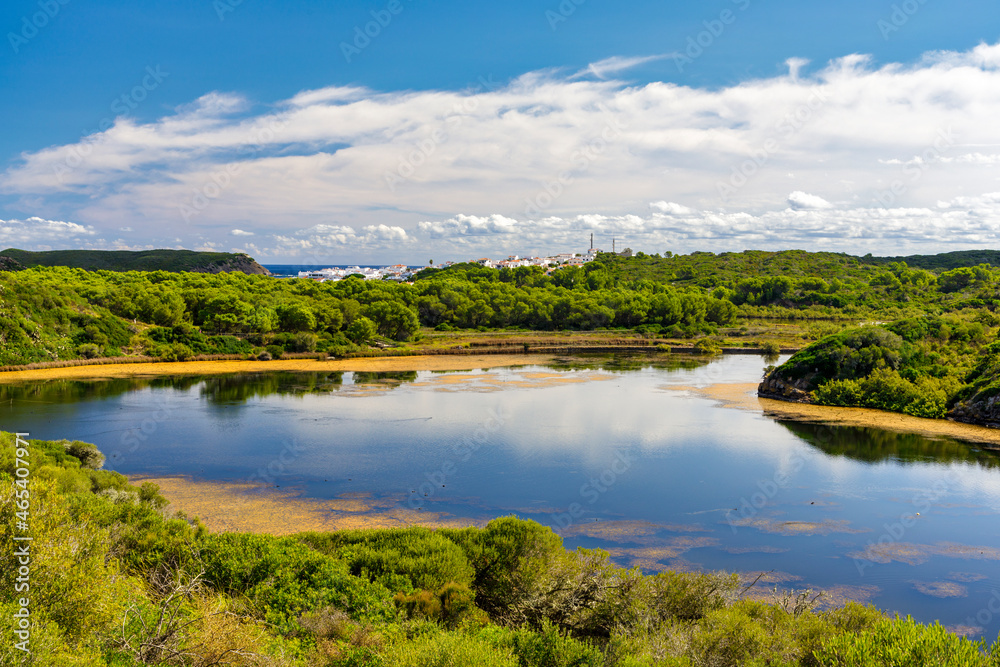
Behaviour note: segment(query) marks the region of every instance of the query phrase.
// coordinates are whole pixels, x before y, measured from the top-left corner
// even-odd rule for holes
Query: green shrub
[[[496,626],[485,627],[477,636],[485,640],[498,649],[512,652],[518,659],[520,665],[536,667],[602,667],[605,663],[603,651],[567,635],[548,621],[544,621],[538,629],[521,628],[516,630],[503,629]]]
[[[396,616],[389,591],[379,584],[351,576],[345,563],[318,552],[293,539],[241,533],[224,533],[205,536],[200,545],[200,555],[205,568],[205,579],[221,592],[246,596],[261,609],[265,620],[287,631],[293,627],[295,619],[307,612],[326,607],[341,609],[354,619],[388,621]]]
[[[93,359],[102,356],[103,351],[101,347],[92,343],[85,343],[78,346],[76,351],[79,356],[85,359]]]
[[[389,667],[518,667],[519,662],[510,649],[499,649],[483,639],[458,633],[441,633],[418,638],[414,641],[397,645],[387,652],[384,663]]]
[[[932,665],[939,667],[971,667],[995,664],[983,653],[986,648],[983,642],[975,642],[951,633],[938,623],[927,626],[916,623],[912,618],[882,619],[869,630],[832,636],[814,654],[820,665],[827,667],[920,667]]]
[[[422,527],[380,530],[339,531],[335,533],[304,533],[297,536],[299,540],[322,552],[344,559],[355,576],[362,576],[381,583],[394,592],[409,592],[414,589],[437,590],[449,582],[471,585],[474,571],[461,547],[437,531]]]
[[[722,347],[717,340],[709,338],[702,338],[695,342],[693,347],[698,354],[713,355],[720,354],[722,351]]]
[[[863,396],[858,382],[853,380],[833,380],[817,388],[813,394],[814,401],[818,404],[832,406],[843,406],[848,407],[861,405]]]

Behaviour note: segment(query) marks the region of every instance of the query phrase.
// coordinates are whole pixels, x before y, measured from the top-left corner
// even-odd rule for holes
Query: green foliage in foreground
[[[164,512],[166,502],[151,483],[135,489],[121,475],[100,470],[101,454],[87,443],[32,441],[29,446],[30,482],[18,483],[15,443],[12,434],[0,433],[0,539],[10,544],[19,499],[30,496],[32,535],[30,610],[32,664],[40,667],[173,665],[336,666],[601,667],[783,665],[882,667],[911,665],[1000,666],[999,650],[908,619],[888,618],[874,608],[853,604],[821,612],[814,610],[807,595],[790,595],[771,603],[745,599],[736,575],[665,572],[652,576],[614,566],[602,551],[566,551],[550,529],[511,517],[494,520],[483,529],[433,530],[422,528],[303,534],[286,538],[240,533],[212,534],[193,520]],[[13,586],[18,563],[11,549],[0,550],[0,634],[9,639],[0,646],[0,665],[25,664],[10,640],[20,605]]]

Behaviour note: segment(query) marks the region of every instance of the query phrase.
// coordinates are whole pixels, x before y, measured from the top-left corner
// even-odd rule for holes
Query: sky
[[[846,0],[836,3],[795,0],[509,0],[491,3],[450,0],[288,1],[262,0],[6,0],[0,7],[0,118],[0,246],[33,250],[182,248],[247,253],[264,263],[350,264],[409,263],[584,251],[591,245],[651,253],[793,248],[895,256],[1000,246],[1000,4],[993,0]]]

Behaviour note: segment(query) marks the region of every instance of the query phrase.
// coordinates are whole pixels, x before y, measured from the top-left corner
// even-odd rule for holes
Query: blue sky
[[[151,1],[143,3],[15,0],[0,8],[4,34],[0,104],[7,131],[0,135],[0,245],[39,249],[179,247],[246,251],[266,261],[369,262],[578,250],[592,231],[602,244],[615,237],[648,252],[796,247],[864,252],[923,252],[993,246],[998,224],[996,115],[1000,30],[1000,5],[994,1],[816,2],[729,0],[707,2],[511,1],[500,3],[406,0],[373,2]],[[354,42],[366,26],[373,38]]]

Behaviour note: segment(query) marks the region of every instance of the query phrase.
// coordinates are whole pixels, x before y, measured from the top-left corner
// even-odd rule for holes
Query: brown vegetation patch
[[[1000,549],[982,546],[966,545],[948,542],[940,542],[932,545],[926,544],[916,544],[901,542],[891,542],[882,544],[870,544],[863,550],[848,553],[847,557],[883,564],[895,561],[915,565],[923,564],[933,556],[942,556],[955,558],[985,560],[1000,560]]]
[[[855,586],[851,585],[837,585],[835,586],[823,589],[823,597],[821,598],[819,608],[825,609],[830,608],[841,607],[848,602],[869,603],[881,590],[878,586],[872,585]]]
[[[375,498],[367,494],[348,493],[333,499],[313,499],[301,497],[300,492],[241,482],[198,481],[183,477],[152,477],[134,476],[129,479],[134,483],[149,481],[159,485],[161,492],[170,502],[170,511],[183,511],[189,516],[198,516],[210,530],[224,532],[247,532],[284,535],[305,531],[328,531],[370,528],[387,528],[413,525],[461,527],[486,523],[426,510],[411,510],[392,498]]]
[[[768,553],[770,554],[785,553],[791,550],[790,549],[773,546],[763,545],[761,546],[733,547],[726,547],[721,550],[734,555],[738,555],[752,553]]]
[[[967,597],[968,593],[966,587],[952,582],[944,581],[927,582],[921,581],[910,581],[914,588],[924,595],[940,598]]]
[[[669,569],[675,569],[673,561],[689,550],[696,548],[716,546],[719,542],[715,538],[680,536],[667,539],[661,545],[629,548],[619,547],[606,549],[613,558],[623,560],[631,567],[638,567],[650,571],[661,571]]]
[[[947,576],[948,579],[955,581],[966,583],[970,583],[983,580],[988,578],[986,575],[978,573],[958,572],[950,572]]]
[[[735,526],[743,526],[757,528],[766,532],[787,535],[825,535],[833,533],[863,533],[869,531],[865,529],[852,528],[848,520],[827,520],[819,522],[805,521],[784,521],[771,517],[751,517],[747,518],[732,519],[731,524]]]
[[[977,636],[983,632],[984,628],[980,626],[960,625],[953,625],[945,626],[948,631],[954,634],[965,637],[972,637]]]
[[[672,532],[712,532],[699,524],[686,525],[668,524],[659,524],[642,520],[613,520],[611,521],[597,521],[575,524],[560,532],[564,536],[582,536],[595,538],[613,542],[649,544],[662,541],[654,536],[663,531]]]

